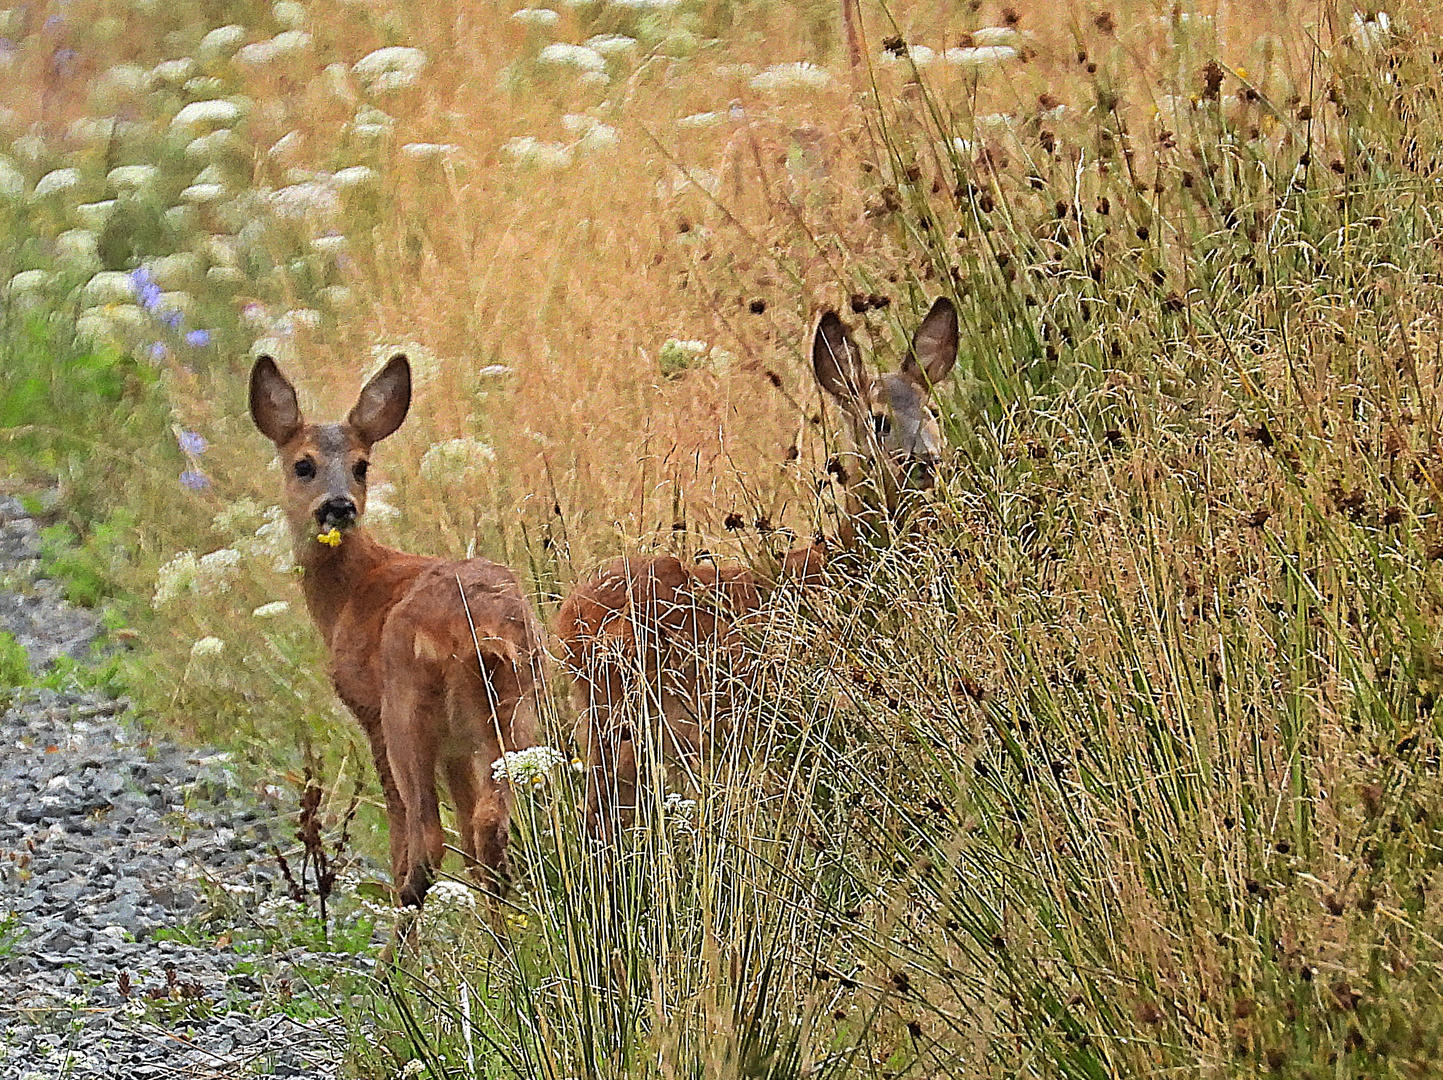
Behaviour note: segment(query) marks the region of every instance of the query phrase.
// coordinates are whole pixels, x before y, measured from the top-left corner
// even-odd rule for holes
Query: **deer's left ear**
[[[914,334],[911,350],[901,366],[900,373],[926,392],[946,377],[956,364],[959,339],[959,326],[957,312],[951,300],[944,296],[937,300]]]
[[[348,415],[347,422],[367,445],[372,445],[393,433],[405,419],[409,408],[411,393],[411,374],[408,359],[403,355],[397,354],[363,388],[357,402]]]

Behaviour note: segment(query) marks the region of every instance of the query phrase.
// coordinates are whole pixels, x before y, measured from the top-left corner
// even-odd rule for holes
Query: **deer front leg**
[[[387,683],[383,697],[381,720],[388,758],[405,810],[405,860],[397,882],[401,903],[420,908],[443,856],[443,838],[435,780],[440,734],[427,707],[429,697],[413,679],[396,678]]]
[[[390,862],[393,884],[401,881],[406,863],[406,809],[393,774],[382,731],[379,710],[353,710],[367,738],[376,771],[384,796],[387,819]]]

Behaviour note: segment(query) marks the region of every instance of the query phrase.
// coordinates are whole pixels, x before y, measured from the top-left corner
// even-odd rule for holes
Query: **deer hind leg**
[[[405,808],[406,854],[403,877],[398,878],[400,901],[407,906],[420,907],[444,852],[435,776],[441,735],[442,702],[413,678],[394,678],[387,683],[383,696],[382,726],[389,762]]]
[[[462,853],[468,870],[475,874],[478,866],[478,839],[476,829],[476,815],[480,790],[477,780],[476,771],[478,767],[485,767],[478,757],[468,753],[463,755],[450,756],[445,761],[448,787],[455,806],[456,828]]]

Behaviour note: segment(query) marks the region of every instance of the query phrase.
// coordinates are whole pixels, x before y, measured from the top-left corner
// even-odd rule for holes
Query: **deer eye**
[[[361,460],[356,462],[353,468],[353,474],[356,481],[360,483],[364,483],[366,479],[368,467],[368,461]]]
[[[880,436],[884,436],[890,433],[892,425],[889,417],[885,414],[881,413],[875,413],[872,418],[875,433]]]
[[[316,475],[316,467],[313,461],[309,458],[304,458],[297,461],[293,467],[295,476],[302,480],[308,480],[313,479]]]

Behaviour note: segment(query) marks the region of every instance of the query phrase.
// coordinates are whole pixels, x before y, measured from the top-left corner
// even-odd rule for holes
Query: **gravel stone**
[[[290,810],[249,791],[227,766],[227,755],[182,747],[151,736],[126,716],[126,704],[96,693],[35,689],[0,696],[10,704],[0,717],[0,804],[12,809],[0,823],[0,919],[13,912],[16,926],[0,947],[0,1080],[64,1077],[74,1080],[187,1076],[233,1079],[244,1074],[324,1078],[339,1076],[345,1033],[334,1017],[307,1022],[276,1011],[264,988],[290,976],[297,1001],[312,992],[294,969],[369,971],[372,961],[363,956],[290,950],[277,956],[238,955],[221,942],[197,945],[166,935],[210,911],[217,885],[232,885],[231,900],[253,905],[285,891],[270,853],[270,836],[290,837]],[[0,495],[0,626],[24,645],[38,674],[64,656],[83,662],[105,647],[94,614],[67,606],[57,585],[40,577],[39,528],[15,500]],[[313,1000],[299,1015],[330,1013],[329,1003]],[[130,980],[129,1001],[120,991],[122,972]],[[138,1009],[144,999],[165,1007]]]

